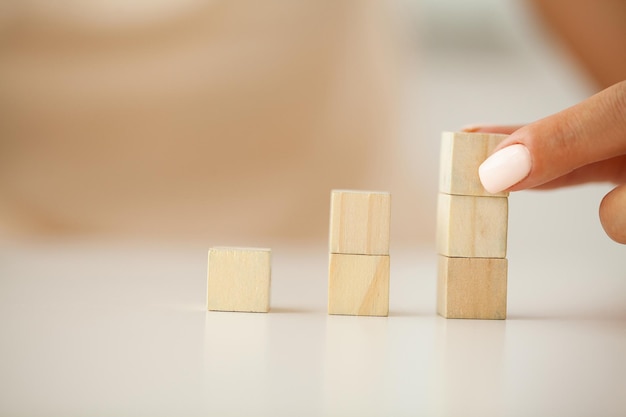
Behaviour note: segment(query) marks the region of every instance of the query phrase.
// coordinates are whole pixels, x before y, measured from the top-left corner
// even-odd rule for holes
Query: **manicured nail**
[[[482,126],[483,125],[477,124],[469,124],[471,125],[467,125],[463,126],[461,130],[462,132],[471,133],[477,132]]]
[[[485,160],[479,167],[479,175],[481,182],[486,190],[491,193],[496,193],[507,189],[516,184],[528,176],[532,167],[532,161],[530,153],[527,147],[521,144],[514,144],[498,151]]]

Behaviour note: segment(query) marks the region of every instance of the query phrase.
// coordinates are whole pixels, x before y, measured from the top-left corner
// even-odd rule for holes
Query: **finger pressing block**
[[[271,257],[271,250],[258,248],[210,248],[208,254],[207,299],[207,309],[222,311],[258,312],[268,312],[270,307]]]

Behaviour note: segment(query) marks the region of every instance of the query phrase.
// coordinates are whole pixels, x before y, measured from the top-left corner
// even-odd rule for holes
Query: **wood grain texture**
[[[487,157],[491,154],[493,150],[507,135],[497,134],[454,132],[443,132],[441,143],[440,160],[439,191],[448,194],[482,196],[497,196],[504,197],[508,196],[508,192],[503,192],[492,194],[485,190],[480,181],[478,173],[478,168]]]
[[[208,253],[207,304],[207,310],[253,312],[268,312],[270,307],[271,261],[271,250],[256,248],[211,248]]]
[[[505,319],[507,306],[507,259],[491,258],[452,258],[440,255],[438,263],[437,306],[438,315],[448,318],[477,319]]]
[[[451,195],[440,193],[438,199],[437,228],[437,249],[439,254],[454,257],[506,258],[507,245],[508,213],[508,199],[497,197],[482,197]]]
[[[379,256],[375,255],[363,255],[335,254],[331,253],[329,261],[329,281],[328,314],[371,316],[388,316],[389,306],[389,285],[390,257],[386,255]]]
[[[375,255],[389,255],[391,195],[386,192],[377,192],[338,190],[332,190],[331,195],[331,205],[329,243],[330,253]]]

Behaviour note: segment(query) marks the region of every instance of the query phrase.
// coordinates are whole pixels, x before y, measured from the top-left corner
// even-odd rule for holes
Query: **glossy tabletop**
[[[436,255],[431,247],[395,248],[392,252],[390,314],[388,318],[327,316],[327,248],[291,245],[273,248],[272,297],[270,314],[205,312],[206,247],[59,241],[33,244],[4,244],[0,257],[0,414],[10,416],[135,416],[208,415],[231,416],[375,416],[379,415],[468,416],[589,415],[618,416],[626,414],[626,282],[622,257],[604,263],[544,258],[532,263],[532,252],[511,248],[509,273],[509,318],[505,321],[447,320],[435,315]]]

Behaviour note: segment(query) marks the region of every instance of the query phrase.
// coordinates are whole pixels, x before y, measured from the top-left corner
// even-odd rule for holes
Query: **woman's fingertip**
[[[524,179],[529,175],[532,168],[532,159],[529,151],[527,147],[521,144],[515,144],[499,150],[493,154],[482,163],[479,168],[479,177],[484,188],[491,193],[495,193],[506,190]]]
[[[474,133],[479,131],[482,127],[482,125],[476,124],[472,124],[464,126],[461,129],[462,132],[469,133]]]

